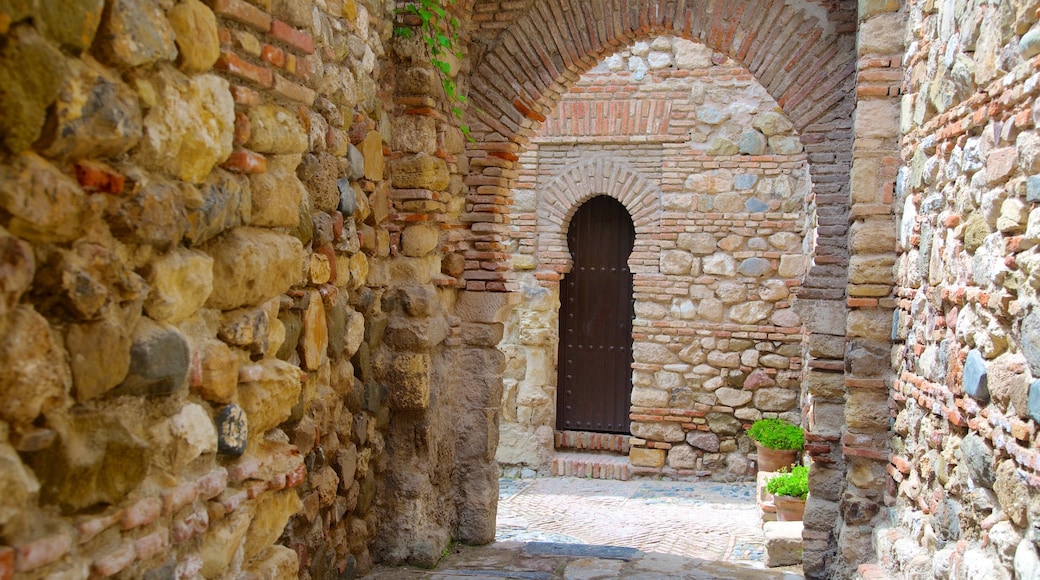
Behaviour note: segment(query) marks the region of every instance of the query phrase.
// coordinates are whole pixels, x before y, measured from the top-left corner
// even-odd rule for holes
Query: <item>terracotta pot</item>
[[[806,504],[805,500],[791,496],[777,495],[773,497],[778,521],[801,521],[803,518]]]
[[[798,450],[779,450],[767,448],[756,442],[758,461],[758,472],[766,471],[773,472],[778,471],[783,467],[788,467],[794,465],[798,454]]]

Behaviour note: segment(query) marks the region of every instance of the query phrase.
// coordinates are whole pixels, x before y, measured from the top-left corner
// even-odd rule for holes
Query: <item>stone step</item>
[[[628,455],[630,435],[575,431],[554,431],[555,449],[564,450],[606,451]]]
[[[597,479],[628,481],[632,476],[632,469],[627,456],[592,453],[558,453],[552,459],[552,475],[557,476],[583,477]]]
[[[800,564],[802,560],[803,547],[802,540],[803,523],[799,521],[768,521],[763,526],[763,530],[766,541],[766,566],[771,567],[786,566]]]

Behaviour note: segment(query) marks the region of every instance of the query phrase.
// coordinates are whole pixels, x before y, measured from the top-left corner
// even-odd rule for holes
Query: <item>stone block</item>
[[[167,17],[175,35],[175,40],[178,50],[178,65],[183,71],[191,73],[204,72],[210,69],[220,56],[220,50],[216,17],[208,7],[198,0],[187,0],[174,6],[167,11]]]
[[[46,243],[68,242],[82,235],[84,226],[83,218],[87,205],[87,197],[75,182],[42,158],[32,153],[27,153],[17,157],[13,164],[0,168],[0,207],[11,216],[7,226],[9,233],[30,242]]]
[[[133,334],[133,344],[130,351],[130,369],[125,379],[116,388],[111,391],[111,395],[171,395],[187,386],[187,379],[191,358],[189,344],[184,335],[176,328],[147,318],[141,318]]]
[[[240,456],[245,452],[249,440],[248,417],[243,408],[235,404],[230,404],[222,408],[215,419],[215,425],[217,432],[217,450],[220,454],[236,457]]]
[[[763,525],[766,547],[766,567],[788,566],[801,564],[803,551],[802,540],[803,523],[799,521],[784,522],[778,521],[770,521]]]
[[[0,418],[16,425],[27,425],[42,413],[62,404],[71,386],[71,375],[63,349],[52,333],[47,321],[30,306],[18,306],[9,314],[4,331],[0,337]]]
[[[207,307],[225,310],[231,310],[242,306],[260,304],[284,292],[302,278],[304,251],[298,239],[272,231],[255,228],[239,227],[204,245],[201,249],[214,258],[214,289],[206,303]]]
[[[99,504],[118,505],[143,481],[155,450],[133,433],[137,430],[144,431],[146,417],[131,402],[129,407],[116,406],[100,411],[81,409],[71,412],[53,413],[48,418],[48,426],[58,434],[62,445],[53,445],[33,455],[28,461],[42,484],[41,501],[45,504],[57,505],[66,511],[76,511]]]
[[[360,148],[364,161],[364,170],[363,174],[364,178],[373,181],[378,181],[383,179],[385,167],[385,162],[383,154],[383,136],[377,131],[370,131],[365,137],[361,144]]]
[[[309,193],[297,176],[297,167],[300,163],[300,156],[296,154],[268,156],[268,169],[265,173],[249,175],[252,204],[250,225],[254,226],[295,228],[299,225],[301,218],[300,205]]]
[[[65,345],[68,352],[72,374],[73,389],[76,400],[82,402],[102,396],[123,381],[129,371],[131,360],[130,352],[133,343],[130,332],[121,324],[112,319],[103,319],[96,322],[70,325],[66,333]]]
[[[449,174],[446,162],[438,157],[422,153],[418,153],[393,159],[391,163],[391,173],[393,186],[399,188],[417,188],[441,191],[447,188],[449,181]]]
[[[246,145],[251,150],[262,153],[285,154],[302,154],[308,150],[308,136],[296,115],[286,108],[271,104],[251,107],[248,112],[251,131],[250,138]]]
[[[651,449],[639,447],[631,447],[629,454],[629,459],[633,466],[640,467],[644,467],[659,468],[665,466],[666,456],[666,451],[659,449]]]
[[[316,370],[328,361],[328,352],[329,332],[324,305],[318,290],[309,290],[310,298],[309,305],[304,311],[302,319],[302,331],[299,346],[301,362],[305,370]]]
[[[37,146],[41,152],[52,158],[75,159],[86,157],[117,158],[137,144],[143,132],[142,115],[136,93],[115,74],[105,69],[92,59],[84,56],[84,60],[69,59],[67,63],[69,68],[53,106],[53,112]]]
[[[765,111],[756,114],[752,122],[753,127],[768,137],[788,133],[793,130],[793,125],[784,114],[773,111]]]
[[[161,322],[175,323],[190,317],[205,303],[213,289],[213,260],[203,252],[177,248],[153,261],[146,278],[151,288],[144,305],[145,312],[152,318]]]
[[[246,413],[249,429],[258,437],[270,429],[286,421],[290,416],[293,408],[299,400],[302,387],[301,372],[299,368],[285,361],[265,359],[259,363],[262,368],[261,377],[257,381],[240,384],[238,391],[239,404]]]
[[[216,403],[229,403],[236,392],[239,372],[239,361],[237,357],[225,343],[215,340],[206,340],[198,347],[201,371],[199,380],[191,383],[191,391],[199,395],[205,400]]]
[[[63,79],[67,74],[68,69],[62,53],[43,38],[31,26],[17,26],[5,39],[5,45],[0,51],[0,78],[4,79],[4,90],[0,94],[0,110],[5,112],[0,118],[0,136],[5,147],[11,152],[19,153],[29,148],[38,138],[47,116],[47,109],[58,95]]]
[[[404,255],[412,257],[422,257],[437,249],[440,237],[440,232],[438,228],[434,226],[425,224],[408,225],[402,232],[401,237],[401,250]]]
[[[963,373],[962,384],[964,392],[984,405],[989,402],[990,396],[987,384],[988,373],[985,361],[981,354],[978,350],[974,349],[968,352]]]
[[[383,353],[374,362],[375,378],[387,387],[387,401],[392,409],[400,411],[417,411],[427,409],[430,403],[431,362],[429,353]]]
[[[155,103],[144,119],[144,138],[141,142],[137,159],[146,166],[192,183],[200,183],[208,177],[214,166],[228,158],[231,153],[235,119],[234,104],[227,81],[215,75],[206,74],[187,77],[174,69],[162,69],[154,81]]]
[[[130,68],[163,61],[173,61],[177,55],[174,30],[165,16],[158,0],[116,0],[108,6],[99,32],[98,49],[108,62],[122,68]]]
[[[192,188],[187,190],[195,195],[186,196],[185,203],[188,227],[185,237],[191,245],[198,245],[229,229],[249,223],[252,216],[251,190],[245,177],[238,177],[225,171],[217,169],[196,189]]]

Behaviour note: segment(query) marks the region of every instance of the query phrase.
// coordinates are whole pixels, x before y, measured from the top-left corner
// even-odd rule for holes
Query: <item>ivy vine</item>
[[[451,8],[456,4],[456,0],[413,0],[408,4],[397,10],[398,15],[409,15],[418,20],[418,26],[395,26],[393,35],[404,38],[411,38],[416,34],[416,29],[429,50],[431,64],[438,70],[442,86],[452,114],[458,119],[462,119],[463,108],[466,102],[466,96],[460,93],[457,85],[451,74],[451,64],[446,59],[449,55],[462,59],[464,55],[459,48],[459,22],[451,12]],[[469,127],[460,123],[460,130],[469,138]]]

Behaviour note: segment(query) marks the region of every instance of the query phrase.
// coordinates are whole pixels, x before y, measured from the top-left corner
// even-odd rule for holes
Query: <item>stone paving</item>
[[[369,577],[381,580],[400,579],[524,579],[529,580],[619,578],[646,580],[654,579],[765,578],[801,579],[800,567],[766,569],[763,564],[765,540],[761,528],[760,515],[754,501],[754,484],[643,480],[617,481],[559,477],[553,478],[501,480],[496,543],[485,547],[454,546],[435,570],[377,567]]]

